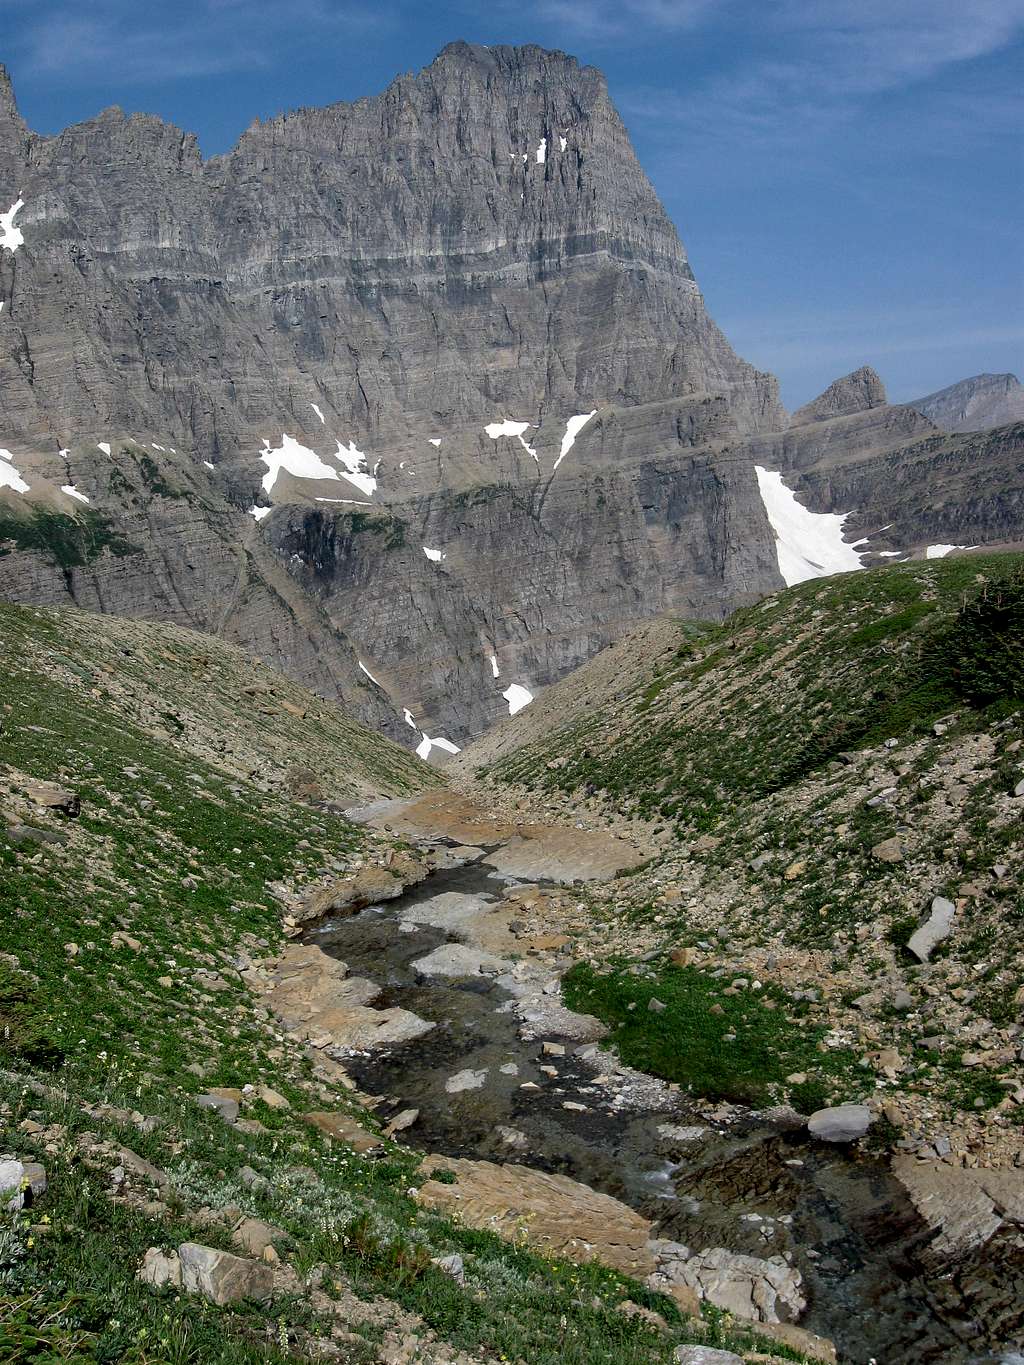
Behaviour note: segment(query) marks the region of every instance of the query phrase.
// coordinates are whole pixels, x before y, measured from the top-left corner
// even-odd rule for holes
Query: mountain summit
[[[170,621],[228,637],[432,759],[442,759],[646,617],[668,612],[715,619],[781,585],[778,520],[799,492],[810,520],[791,553],[814,574],[863,562],[843,539],[848,514],[865,546],[885,527],[882,553],[919,553],[930,543],[973,544],[1018,531],[1003,491],[1014,453],[996,451],[986,495],[962,517],[959,497],[934,502],[935,452],[901,461],[904,494],[918,487],[939,512],[881,515],[877,469],[859,475],[861,456],[937,435],[923,416],[887,406],[881,380],[867,368],[840,381],[787,422],[773,377],[740,360],[708,314],[681,241],[640,164],[599,70],[535,46],[489,48],[458,42],[372,98],[291,112],[252,125],[229,154],[203,160],[195,137],[155,117],[109,109],[50,138],[27,131],[5,83],[0,91],[0,596]],[[755,465],[777,480],[770,510]],[[842,452],[842,479],[814,471]],[[939,461],[949,483],[968,453]]]

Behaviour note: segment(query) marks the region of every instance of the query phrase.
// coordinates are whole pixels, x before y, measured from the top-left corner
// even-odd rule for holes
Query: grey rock
[[[238,1102],[231,1098],[210,1093],[205,1093],[198,1096],[196,1101],[199,1107],[215,1112],[228,1123],[233,1124],[239,1118],[240,1108]]]
[[[866,1105],[854,1104],[844,1104],[819,1110],[809,1117],[807,1127],[811,1135],[823,1141],[837,1143],[843,1143],[857,1140],[865,1134],[873,1121],[873,1115]]]
[[[744,1365],[741,1357],[732,1352],[722,1349],[699,1345],[683,1345],[676,1347],[672,1358],[679,1365]]]
[[[450,1076],[445,1084],[446,1093],[455,1094],[466,1091],[480,1089],[484,1085],[488,1073],[486,1069],[465,1069]]]
[[[922,963],[928,961],[933,950],[950,935],[956,911],[954,903],[943,897],[936,897],[932,900],[928,919],[911,935],[907,947]]]
[[[807,1306],[800,1272],[780,1257],[765,1259],[731,1252],[723,1248],[710,1248],[702,1251],[684,1261],[671,1260],[658,1267],[660,1273],[695,1290],[702,1299],[740,1318],[771,1323],[796,1320]]]
[[[184,1243],[177,1249],[180,1262],[182,1288],[187,1292],[201,1295],[219,1306],[248,1299],[265,1300],[270,1297],[273,1289],[272,1271],[268,1265],[195,1243]]]
[[[432,1263],[456,1281],[459,1285],[464,1285],[466,1280],[463,1258],[459,1253],[453,1253],[442,1257],[432,1258]]]
[[[26,1162],[13,1158],[0,1159],[0,1206],[11,1212],[15,1212],[33,1203],[44,1194],[47,1188],[47,1179],[45,1169],[40,1163]]]

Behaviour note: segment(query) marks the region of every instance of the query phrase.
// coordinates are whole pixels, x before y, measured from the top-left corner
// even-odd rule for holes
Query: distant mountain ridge
[[[951,432],[977,431],[1024,420],[1024,388],[1013,373],[999,374],[980,374],[964,380],[908,404],[944,430]]]

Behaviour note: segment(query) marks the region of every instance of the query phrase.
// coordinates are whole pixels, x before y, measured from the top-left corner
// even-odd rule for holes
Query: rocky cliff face
[[[843,516],[842,535],[848,545],[856,545],[864,567],[893,558],[935,556],[971,546],[1017,547],[1024,539],[1024,424],[1019,423],[983,432],[947,434],[914,406],[890,405],[878,374],[866,367],[834,383],[823,395],[797,412],[785,432],[754,435],[745,445],[758,465],[782,473],[787,484],[812,513]]]
[[[381,96],[254,124],[230,155],[203,162],[194,139],[157,119],[110,110],[51,139],[32,136],[18,117],[6,77],[0,95],[0,195],[22,240],[0,253],[0,438],[27,492],[7,483],[5,524],[36,510],[30,530],[16,528],[0,564],[4,595],[178,620],[234,637],[408,742],[428,733],[464,739],[508,708],[502,691],[550,683],[654,606],[718,613],[778,583],[769,531],[750,468],[723,451],[743,435],[782,422],[774,380],[740,361],[707,315],[679,238],[639,166],[600,73],[556,52],[452,45],[423,73],[398,78]],[[69,555],[52,544],[91,517],[86,546]],[[415,707],[416,736],[402,717]]]
[[[886,449],[934,428],[911,410],[886,407],[878,378],[862,370],[798,413],[789,433],[773,379],[739,360],[707,314],[681,242],[638,163],[600,73],[558,52],[456,44],[373,99],[296,112],[250,127],[231,154],[203,161],[194,138],[156,118],[109,110],[52,138],[33,135],[19,117],[5,72],[0,87],[0,595],[176,621],[230,637],[404,742],[461,741],[616,638],[628,623],[662,609],[716,616],[781,584],[776,549],[754,469],[808,470],[825,452]]]
[[[1024,420],[1024,389],[1014,374],[980,374],[908,404],[942,429],[951,432],[972,432]]]

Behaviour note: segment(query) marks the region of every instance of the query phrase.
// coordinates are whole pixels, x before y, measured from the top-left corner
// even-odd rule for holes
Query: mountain
[[[974,547],[1013,548],[1024,542],[1024,423],[973,433],[944,433],[913,406],[889,404],[882,380],[867,366],[836,382],[818,398],[795,413],[784,432],[753,434],[744,445],[755,464],[780,547],[780,568],[788,584],[821,574],[878,565],[891,558],[936,557]]]
[[[739,359],[708,315],[681,242],[638,162],[600,72],[556,51],[452,43],[424,71],[400,76],[379,96],[256,122],[229,154],[203,160],[194,137],[154,117],[109,110],[49,138],[29,131],[3,72],[0,87],[0,596],[172,622],[229,639],[436,762],[618,638],[639,619],[667,612],[716,619],[782,585],[777,504],[801,497],[818,521],[795,556],[802,574],[860,566],[851,538],[881,553],[924,552],[924,546],[1012,540],[1020,531],[1018,438],[984,451],[982,503],[968,475],[976,451],[953,446],[913,409],[887,406],[878,378],[861,370],[787,420],[774,380]],[[917,469],[915,487],[951,490],[905,517],[893,499],[892,470]]]
[[[972,432],[1024,420],[1024,389],[1014,374],[982,374],[964,380],[908,404],[943,430],[953,432]]]

